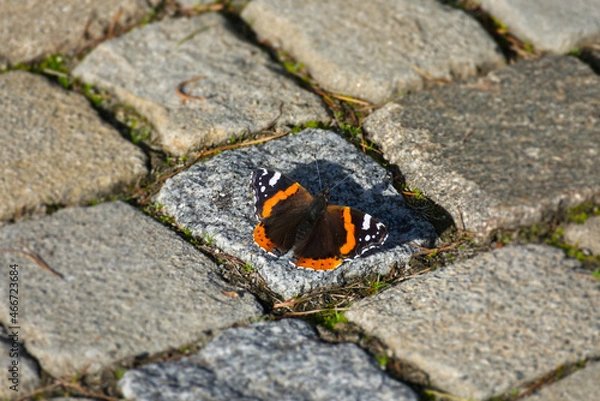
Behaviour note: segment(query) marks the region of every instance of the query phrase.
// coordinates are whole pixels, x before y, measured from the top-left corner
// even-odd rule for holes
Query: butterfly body
[[[358,257],[368,250],[382,245],[387,237],[387,230],[384,225],[366,213],[345,206],[329,205],[329,190],[327,189],[314,197],[299,184],[277,171],[265,169],[257,169],[252,175],[251,185],[253,190],[256,213],[259,222],[254,231],[254,240],[263,249],[273,255],[279,256],[294,248],[294,255],[291,261],[295,266],[317,270],[332,270],[339,266],[344,260]]]

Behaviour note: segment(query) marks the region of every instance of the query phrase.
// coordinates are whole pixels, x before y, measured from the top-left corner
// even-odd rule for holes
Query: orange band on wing
[[[279,191],[266,201],[265,201],[262,212],[262,217],[265,218],[269,217],[271,215],[273,207],[278,203],[286,199],[294,194],[299,190],[300,186],[298,183],[295,183],[289,187],[284,191]]]
[[[342,255],[346,255],[350,253],[354,249],[356,245],[355,232],[355,225],[352,223],[351,210],[348,206],[343,208],[342,216],[344,223],[344,228],[346,232],[346,241],[340,248],[340,252]]]
[[[254,231],[254,241],[262,248],[267,252],[271,252],[277,245],[271,241],[267,236],[263,223],[259,223],[256,227]]]
[[[335,257],[333,258],[314,259],[306,258],[300,258],[293,263],[298,267],[309,268],[315,270],[333,270],[342,263],[342,259]]]

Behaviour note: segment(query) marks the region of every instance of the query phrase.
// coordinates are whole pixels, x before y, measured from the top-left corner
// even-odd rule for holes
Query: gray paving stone
[[[252,295],[240,292],[240,298],[230,298],[220,291],[233,289],[221,279],[215,266],[204,256],[168,229],[125,203],[115,202],[87,208],[69,208],[37,220],[20,222],[0,229],[0,249],[27,250],[39,256],[50,268],[62,275],[62,279],[43,269],[31,259],[17,252],[0,252],[0,276],[8,277],[9,264],[18,263],[21,303],[19,321],[25,348],[39,363],[44,370],[56,377],[69,376],[83,372],[94,373],[124,358],[146,353],[151,354],[188,344],[202,337],[206,331],[221,329],[258,316],[263,311]],[[7,327],[9,319],[7,302],[0,304],[0,321]],[[7,287],[3,284],[0,288],[0,299],[8,299]]]
[[[216,3],[216,1],[214,0],[177,0],[176,2],[181,6],[190,8],[193,7],[200,5],[208,5]]]
[[[523,398],[523,401],[596,401],[600,392],[600,363],[595,363],[577,371],[563,379],[546,387],[543,388],[538,392],[531,396]]]
[[[121,136],[117,130],[102,121],[83,96],[65,90],[49,82],[43,77],[19,71],[0,74],[0,143],[0,172],[0,220],[7,220],[24,209],[33,210],[47,204],[78,204],[92,201],[124,189],[147,174],[145,154]]]
[[[15,337],[9,337],[0,330],[0,368],[2,372],[0,376],[0,399],[14,399],[22,396],[34,390],[40,382],[39,370],[37,365],[27,354],[21,344],[12,342]],[[20,334],[18,329],[11,329],[7,333],[16,336],[16,340],[20,341]],[[3,277],[2,285],[7,285]],[[5,303],[8,297],[3,299]],[[16,330],[16,333],[12,332]]]
[[[481,400],[510,391],[529,381],[536,379],[564,364],[575,363],[584,358],[598,358],[600,354],[600,286],[574,270],[580,263],[566,258],[561,250],[543,245],[530,245],[501,249],[452,265],[400,284],[378,295],[356,302],[346,314],[349,320],[363,327],[367,333],[377,337],[389,346],[395,358],[412,364],[423,371],[429,380],[429,385],[463,398]]]
[[[449,212],[458,226],[484,234],[501,227],[508,228],[534,224],[559,210],[571,207],[598,197],[600,189],[597,161],[600,155],[600,131],[598,111],[600,107],[600,78],[586,65],[572,57],[549,57],[516,65],[492,72],[483,78],[410,95],[377,111],[366,119],[363,127],[373,140],[380,145],[387,159],[398,165],[410,186],[419,189]]]
[[[73,396],[75,397],[58,397],[49,399],[49,401],[95,401],[95,399],[91,398],[81,397],[77,397]]]
[[[560,54],[568,53],[578,47],[600,43],[600,0],[546,0],[542,1],[520,0],[479,0],[484,9],[507,26],[510,31],[522,40],[532,44],[540,50]]]
[[[83,80],[115,93],[122,101],[135,107],[153,123],[158,133],[158,140],[166,151],[180,155],[202,147],[224,142],[231,138],[264,129],[276,120],[276,126],[296,125],[311,121],[330,121],[329,117],[320,99],[315,95],[301,88],[292,80],[286,77],[286,72],[258,48],[240,39],[221,15],[210,13],[187,19],[166,20],[137,29],[117,39],[100,44],[72,73]],[[203,100],[193,99],[182,101],[175,91],[181,83],[199,77],[203,78],[185,85],[182,90],[188,95],[207,98]]]
[[[332,344],[320,341],[313,329],[307,323],[297,320],[288,319],[277,322],[261,322],[248,327],[235,328],[223,332],[197,354],[178,361],[148,364],[138,369],[126,372],[119,384],[125,398],[132,400],[187,400],[194,399],[258,401],[265,400],[299,401],[318,400],[417,400],[416,395],[409,387],[388,377],[379,367],[376,361],[357,345],[348,343]]]
[[[600,216],[594,216],[589,218],[582,224],[571,224],[564,229],[564,237],[566,242],[581,249],[589,250],[593,255],[600,255]]]
[[[364,99],[379,104],[391,99],[406,91],[421,88],[426,77],[448,80],[469,77],[504,65],[504,60],[496,45],[479,24],[461,11],[442,5],[438,1],[426,0],[416,2],[409,0],[378,0],[366,2],[359,0],[308,1],[280,0],[253,0],[242,12],[241,17],[249,23],[260,39],[283,49],[304,65],[316,81],[331,91]]]
[[[329,131],[308,129],[300,133],[258,146],[222,153],[206,163],[199,163],[168,180],[155,199],[157,203],[164,206],[163,211],[200,238],[210,238],[216,247],[249,263],[256,269],[273,291],[287,298],[318,287],[340,286],[371,273],[387,274],[394,263],[405,264],[417,250],[405,243],[427,244],[435,236],[432,226],[418,217],[415,212],[407,208],[402,198],[392,186],[386,171],[337,135]],[[388,227],[389,237],[382,248],[363,257],[346,262],[333,271],[320,271],[298,268],[289,263],[289,255],[274,259],[253,242],[253,230],[257,223],[249,184],[252,171],[259,167],[273,168],[297,180],[314,195],[320,192],[316,163],[317,159],[324,187],[334,185],[350,175],[349,179],[337,186],[331,194],[331,204],[343,204],[359,209],[379,219]]]
[[[62,0],[58,2],[51,0],[0,0],[0,44],[0,70],[8,65],[23,62],[28,62],[57,53],[64,54],[74,50],[88,41],[102,37],[113,22],[114,17],[120,12],[116,27],[124,27],[141,21],[151,10],[149,3],[156,3],[156,0],[149,2],[142,0],[106,0],[102,1],[84,0]]]

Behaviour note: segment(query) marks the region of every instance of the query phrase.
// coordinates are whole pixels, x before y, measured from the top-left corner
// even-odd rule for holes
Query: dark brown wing
[[[257,217],[261,221],[254,230],[254,239],[257,244],[268,252],[279,255],[291,249],[294,244],[298,227],[303,220],[308,206],[313,199],[309,192],[296,182],[276,171],[264,169],[258,169],[252,175],[252,186],[254,193],[256,212]]]
[[[384,225],[366,213],[348,207],[336,206],[328,206],[327,211],[321,220],[316,223],[310,234],[303,243],[296,245],[293,262],[298,266],[319,270],[328,270],[333,269],[340,265],[344,259],[356,258],[368,250],[382,245],[387,237],[387,230]]]

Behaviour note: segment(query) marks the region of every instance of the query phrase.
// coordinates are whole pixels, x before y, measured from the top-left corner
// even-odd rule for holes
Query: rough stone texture
[[[217,14],[206,14],[187,19],[166,20],[137,29],[117,39],[100,44],[72,73],[81,79],[113,92],[123,101],[135,107],[155,125],[163,148],[170,153],[181,155],[201,147],[224,142],[231,138],[264,129],[276,120],[276,125],[296,125],[315,120],[326,121],[330,119],[320,99],[315,95],[299,87],[280,66],[272,62],[264,52],[239,38],[223,17]],[[197,97],[205,96],[205,100],[191,99],[185,101],[175,92],[180,84],[198,77],[203,78],[183,86],[183,93]]]
[[[215,0],[177,0],[176,3],[183,7],[187,8],[191,8],[197,6],[206,6],[215,4],[219,1]],[[251,0],[234,0],[230,2],[229,6],[234,5],[232,6],[240,7],[244,3],[245,3]]]
[[[102,37],[107,31],[116,15],[121,12],[116,27],[124,27],[140,21],[151,11],[147,1],[143,0],[106,0],[102,1],[86,0],[62,0],[58,2],[54,0],[0,0],[0,51],[0,70],[10,64],[33,61],[57,53],[63,54],[74,50],[88,41]]]
[[[261,39],[280,47],[304,64],[312,76],[323,86],[332,91],[364,99],[374,103],[382,103],[393,98],[402,92],[421,88],[425,79],[451,80],[475,75],[481,71],[485,72],[503,65],[504,60],[496,45],[479,24],[461,11],[444,6],[433,0],[424,0],[417,2],[410,0],[378,0],[366,2],[359,0],[332,0],[324,2],[319,0],[296,1],[292,0],[253,0],[244,10],[241,15],[251,26]]]
[[[55,377],[68,376],[83,372],[94,373],[116,361],[146,352],[150,354],[188,344],[202,337],[203,332],[227,327],[237,322],[244,322],[261,314],[262,309],[251,295],[241,292],[239,298],[226,296],[221,290],[233,291],[220,277],[216,268],[208,259],[168,229],[125,203],[117,202],[92,207],[64,209],[50,216],[5,227],[0,230],[0,248],[17,250],[0,252],[0,277],[7,277],[10,263],[19,264],[19,290],[22,294],[19,321],[25,348],[40,363],[41,367]],[[62,275],[62,279],[43,269],[31,259],[18,252],[24,250],[37,255],[51,268]],[[8,326],[8,305],[4,301],[0,305],[0,322]],[[0,287],[0,299],[8,299],[7,286]]]
[[[534,395],[523,398],[523,401],[592,401],[597,400],[600,393],[600,363],[595,363],[577,371],[565,378],[542,389]]]
[[[487,77],[407,96],[396,103],[390,103],[367,118],[364,127],[373,140],[380,145],[387,159],[399,166],[409,186],[420,189],[449,212],[458,226],[485,234],[496,228],[510,228],[533,224],[561,209],[572,207],[600,195],[600,176],[597,162],[600,156],[600,78],[579,60],[569,57],[550,57],[530,62],[525,62],[490,73]]]
[[[73,396],[75,397],[58,397],[49,399],[49,401],[96,401],[96,399],[83,397]]]
[[[199,353],[188,358],[172,362],[148,364],[138,369],[126,372],[119,385],[126,399],[133,400],[186,400],[195,399],[256,401],[269,400],[295,401],[324,400],[417,400],[415,393],[405,385],[390,378],[381,370],[373,358],[354,343],[330,344],[320,341],[314,331],[307,323],[297,320],[288,319],[277,322],[261,322],[248,327],[231,329],[220,334]]]
[[[21,343],[17,347],[18,357],[13,358],[11,355],[14,351],[12,337],[10,340],[5,333],[0,330],[0,370],[2,373],[0,376],[0,399],[14,399],[20,397],[36,388],[40,382],[39,370],[37,364],[27,355]],[[13,367],[13,360],[17,361],[17,369],[18,379],[17,392],[9,388],[17,384],[11,380],[13,374],[8,372],[9,367]],[[3,304],[7,302],[8,297],[2,299]],[[2,285],[6,285],[6,282],[3,276]],[[13,334],[13,328],[7,332]],[[18,332],[18,329],[14,329]]]
[[[192,7],[200,5],[207,5],[215,3],[215,1],[213,0],[177,0],[176,2],[180,5],[184,7]]]
[[[539,377],[557,368],[562,364],[575,363],[584,358],[596,358],[600,356],[600,285],[574,270],[580,263],[566,258],[561,250],[541,245],[502,248],[453,265],[400,284],[376,296],[357,302],[346,314],[349,320],[362,326],[368,334],[376,336],[389,346],[394,356],[400,360],[408,362],[425,372],[432,386],[460,397],[478,400],[501,394]]]
[[[88,202],[124,189],[146,175],[146,156],[142,151],[122,138],[118,131],[102,121],[84,97],[51,84],[43,77],[19,71],[15,71],[0,75],[0,150],[0,219],[4,220],[12,217],[23,209],[34,209],[42,205],[53,204],[75,204]]]
[[[392,186],[390,178],[373,160],[361,153],[337,135],[327,130],[310,130],[262,145],[224,153],[205,163],[200,163],[168,180],[154,201],[164,206],[163,211],[200,238],[211,238],[214,246],[249,263],[255,267],[273,291],[285,297],[290,297],[315,288],[342,285],[370,274],[386,274],[394,263],[405,264],[416,250],[405,242],[425,244],[435,236],[431,225],[418,217],[415,212],[407,208],[402,198]],[[388,226],[389,236],[383,247],[366,256],[346,262],[333,271],[320,271],[298,268],[290,264],[288,255],[275,259],[258,247],[253,240],[253,230],[257,223],[249,184],[252,171],[259,167],[273,168],[296,180],[314,195],[320,192],[316,162],[320,170],[323,187],[335,185],[350,174],[350,178],[336,187],[331,194],[331,204],[341,204],[353,207],[370,214]]]
[[[484,9],[507,26],[510,31],[522,40],[532,44],[540,50],[555,53],[568,53],[576,48],[600,42],[600,0],[573,0],[569,1],[559,0],[479,0]]]
[[[600,255],[600,216],[589,217],[583,224],[570,224],[564,231],[564,237],[566,242],[581,249],[589,250],[593,255]]]

